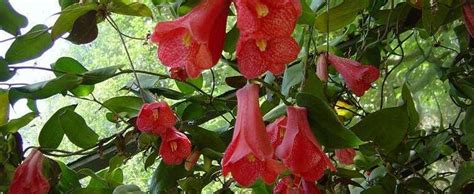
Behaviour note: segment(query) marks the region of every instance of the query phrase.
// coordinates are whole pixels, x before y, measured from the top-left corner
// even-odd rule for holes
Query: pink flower
[[[44,156],[40,151],[33,149],[26,159],[19,165],[15,171],[14,177],[9,189],[9,194],[42,194],[46,193],[50,190],[50,186],[48,180],[43,173],[43,164]]]
[[[182,163],[184,159],[186,159],[191,153],[191,143],[187,136],[182,133],[178,131],[173,127],[167,129],[165,134],[161,135],[162,141],[160,147],[159,152],[164,162],[169,165],[178,165]]]
[[[336,149],[335,152],[336,157],[339,161],[340,162],[344,164],[349,165],[354,163],[354,158],[356,155],[356,153],[354,149],[352,148],[349,148],[345,149]]]
[[[167,128],[175,127],[174,126],[176,123],[176,118],[172,109],[164,102],[153,102],[155,103],[144,104],[141,109],[138,116],[136,123],[138,128],[141,132],[150,133],[157,135],[160,135],[165,132]]]
[[[311,131],[307,118],[307,112],[305,108],[295,107],[287,107],[287,120],[286,131],[282,143],[276,148],[276,156],[282,160],[285,165],[291,170],[294,175],[302,177],[306,181],[314,181],[318,180],[323,176],[326,169],[330,169],[335,172],[335,168],[331,163],[329,159],[323,151]]]
[[[320,80],[326,82],[328,79],[328,69],[327,71],[328,66],[327,59],[326,55],[321,55],[318,57],[317,64],[317,75]]]
[[[468,2],[466,2],[462,7],[463,14],[466,28],[469,33],[471,37],[474,37],[474,6]]]
[[[273,191],[274,194],[320,194],[321,192],[317,187],[315,183],[313,182],[309,182],[304,180],[299,177],[294,177],[294,179],[292,179],[290,175],[281,179],[274,188]]]
[[[280,145],[284,137],[286,128],[287,120],[286,116],[284,116],[277,119],[272,123],[267,126],[266,129],[268,136],[270,139],[273,148],[276,149],[276,147]]]
[[[332,54],[328,54],[328,60],[342,76],[345,80],[349,89],[354,92],[357,96],[361,96],[371,87],[371,83],[377,80],[380,74],[379,70],[375,67],[368,65],[363,65],[356,61],[349,59],[336,56]]]
[[[223,175],[225,176],[231,173],[236,182],[243,186],[247,187],[253,184],[257,179],[262,178],[265,183],[269,184],[275,181],[276,177],[282,169],[278,162],[272,159],[274,153],[270,141],[268,140],[262,116],[260,112],[258,100],[259,98],[259,86],[252,84],[238,90],[237,95],[238,104],[237,115],[232,141],[226,150],[222,161],[223,169]]]
[[[158,23],[151,37],[151,41],[159,44],[158,53],[158,57],[164,65],[172,68],[181,67],[186,69],[188,76],[194,78],[198,77],[203,70],[212,68],[218,61],[222,52],[224,44],[226,32],[226,24],[228,11],[231,1],[229,0],[202,0],[200,4],[187,14],[173,21]]]
[[[174,67],[176,68],[171,68],[169,71],[170,77],[173,79],[181,81],[186,81],[188,78],[188,74],[186,73],[186,69],[182,67]]]

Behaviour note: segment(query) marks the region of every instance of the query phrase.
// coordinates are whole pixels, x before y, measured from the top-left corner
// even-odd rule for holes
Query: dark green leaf
[[[433,3],[433,5],[431,1],[423,1],[422,12],[422,21],[424,28],[428,33],[433,34],[437,32],[439,28],[443,23],[448,15],[450,11],[450,7],[452,2],[452,0],[440,0],[435,3]]]
[[[465,184],[469,183],[470,181],[474,180],[474,161],[465,161],[460,167],[456,175],[453,180],[450,190],[450,193],[461,193],[461,190]]]
[[[342,168],[337,168],[336,174],[337,176],[351,179],[354,178],[365,178],[364,175],[359,172],[355,170],[351,170]]]
[[[24,98],[36,100],[37,99],[45,99],[57,94],[62,93],[75,88],[81,83],[82,79],[74,75],[66,74],[51,80],[37,83],[21,87],[12,88],[10,91],[10,103],[14,104],[17,100]]]
[[[299,19],[298,22],[298,23],[302,24],[313,25],[315,21],[316,15],[316,14],[310,7],[306,1],[307,0],[300,0],[302,7],[302,14]]]
[[[206,113],[207,112],[205,108],[201,105],[197,103],[191,103],[185,108],[183,113],[181,117],[182,120],[186,121],[190,121],[198,119],[204,116]]]
[[[104,81],[114,76],[115,74],[122,66],[118,65],[120,66],[113,66],[97,69],[86,72],[83,75],[83,80],[82,84],[87,85],[93,85]]]
[[[310,94],[304,93],[300,93],[296,96],[296,100],[298,105],[306,108],[308,112],[308,119],[313,132],[320,143],[325,146],[331,148],[340,148],[355,147],[361,144],[362,142],[352,131],[346,128],[341,124],[333,110],[321,99]]]
[[[176,81],[176,84],[180,91],[184,93],[185,94],[191,94],[195,92],[196,90],[195,88],[189,85],[179,81]],[[202,74],[200,77],[193,79],[188,79],[187,81],[195,86],[200,89],[202,88],[204,80],[202,76]]]
[[[160,88],[152,88],[148,89],[149,91],[158,96],[163,96],[163,97],[175,100],[176,100],[184,99],[190,96],[184,94],[177,91],[166,88],[158,87]]]
[[[230,54],[234,53],[236,49],[237,41],[240,35],[240,33],[237,27],[237,25],[233,25],[235,26],[228,32],[227,33],[225,39],[224,47],[224,51],[230,53]]]
[[[92,10],[76,19],[68,37],[66,39],[75,44],[85,44],[89,43],[93,41],[97,38],[98,34],[97,19],[97,15],[98,11]]]
[[[225,144],[216,132],[210,131],[209,130],[198,127],[187,127],[186,130],[190,135],[190,137],[194,145],[198,146],[201,149],[207,148],[211,148],[213,150],[220,152],[224,152],[226,146]]]
[[[79,3],[71,5],[66,8],[61,12],[59,17],[55,23],[52,28],[51,36],[54,41],[56,39],[65,33],[70,32],[72,29],[76,20],[83,15],[84,15],[90,11],[99,9],[98,8],[98,4],[93,2],[89,2],[91,3]]]
[[[461,139],[462,143],[467,145],[470,149],[474,148],[474,105],[472,105],[468,108],[467,108],[464,119],[462,122],[461,127],[462,132],[463,130],[464,135]]]
[[[20,34],[20,28],[26,27],[28,23],[28,21],[26,17],[20,14],[14,10],[8,0],[0,0],[0,30],[3,30],[13,35],[14,36],[16,36]]]
[[[309,94],[310,94],[323,100],[327,103],[327,99],[325,95],[324,88],[322,81],[317,77],[315,73],[309,73],[304,83],[304,86],[302,92]]]
[[[73,191],[72,194],[104,194],[109,194],[113,192],[113,189],[107,188],[81,188]]]
[[[143,100],[141,98],[132,96],[120,96],[118,97],[112,98],[104,102],[103,104],[106,108],[111,110],[112,111],[117,114],[120,113],[127,113],[128,118],[129,117],[133,117],[137,115],[141,108],[143,104]]]
[[[0,57],[0,81],[5,81],[10,79],[14,75],[10,70],[7,62],[4,58]]]
[[[44,25],[36,25],[27,33],[15,39],[15,40],[7,51],[5,55],[5,60],[10,64],[14,64],[24,62],[36,58],[40,56],[47,50],[52,47],[53,43],[49,33],[48,32],[48,27]]]
[[[87,70],[81,63],[80,63],[74,59],[69,57],[60,57],[55,63],[51,64],[51,68],[56,71],[55,74],[56,76],[60,76],[64,74],[64,73],[77,74],[81,74],[88,71]],[[75,96],[86,96],[92,93],[94,89],[94,86],[90,85],[81,85],[69,91],[71,91]]]
[[[145,194],[145,193],[141,191],[139,187],[135,185],[121,185],[117,187],[116,187],[113,192],[112,194]]]
[[[361,192],[361,194],[377,194],[386,193],[386,192],[383,187],[379,185],[374,185],[376,186],[373,186]]]
[[[64,130],[62,126],[61,125],[60,121],[64,113],[68,110],[73,110],[75,109],[77,105],[73,105],[71,106],[64,107],[55,112],[44,125],[39,134],[38,140],[41,147],[48,148],[57,148],[60,144],[63,138],[64,134]]]
[[[368,7],[369,3],[368,0],[345,0],[344,2],[335,7],[329,9],[329,15],[326,11],[316,17],[315,23],[315,27],[321,32],[327,32],[329,28],[329,32],[337,30],[344,27],[349,24],[352,23],[357,16],[358,12]]]
[[[161,193],[165,193],[178,185],[177,181],[185,177],[191,173],[193,172],[190,172],[186,171],[183,165],[167,165],[163,162],[162,161],[153,174],[152,178],[150,181],[149,189],[150,193],[156,194]]]
[[[431,184],[424,179],[417,177],[413,177],[405,181],[405,188],[406,188],[412,192],[416,193],[421,191],[425,191],[430,193],[434,193],[433,186],[432,188]]]
[[[79,181],[79,177],[77,176],[76,172],[65,165],[64,163],[57,161],[58,164],[61,170],[60,178],[58,183],[57,186],[56,186],[59,191],[65,193],[69,193],[74,190],[81,187],[81,185]]]
[[[119,14],[126,15],[134,16],[153,17],[152,12],[146,5],[141,3],[135,2],[128,4],[124,2],[121,0],[112,0],[112,2],[110,6],[109,11]]]
[[[409,120],[409,124],[408,131],[410,131],[414,130],[418,126],[420,118],[415,106],[411,93],[407,85],[408,84],[404,84],[402,91],[402,97],[406,105]]]
[[[398,107],[384,109],[370,114],[354,126],[351,128],[362,140],[369,141],[369,140],[373,141],[387,151],[387,152],[392,150],[397,147],[404,138],[406,133],[409,126],[409,119],[406,111],[404,106]]]
[[[27,125],[34,119],[37,117],[37,114],[33,112],[29,112],[31,113],[26,114],[21,117],[17,119],[13,119],[8,122],[8,124],[1,126],[0,127],[0,132],[4,132],[12,134],[13,133],[15,133],[20,129]]]

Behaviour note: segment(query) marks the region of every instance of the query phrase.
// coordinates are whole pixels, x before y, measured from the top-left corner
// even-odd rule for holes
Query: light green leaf
[[[9,93],[7,90],[1,89],[0,90],[0,126],[3,125],[7,124],[9,117],[9,107],[10,109],[9,100]]]
[[[179,81],[176,81],[176,84],[179,90],[185,94],[191,94],[195,92],[196,90],[195,88],[189,85]],[[204,80],[202,75],[197,78],[193,79],[188,79],[187,81],[195,86],[200,89],[204,86],[203,85]]]
[[[10,120],[7,125],[0,126],[0,132],[13,133],[15,133],[20,129],[27,125],[34,119],[37,117],[37,114],[33,112],[29,112],[31,113],[28,113],[19,118]]]
[[[121,96],[113,98],[112,98],[104,102],[103,105],[112,111],[117,114],[122,113],[126,113],[128,117],[133,117],[137,115],[141,108],[143,104],[143,100],[141,98],[132,96]]]
[[[119,14],[125,15],[136,16],[151,17],[153,16],[152,12],[146,5],[141,3],[135,2],[128,4],[124,2],[121,0],[113,0],[110,6],[109,10],[112,12]]]
[[[14,64],[24,62],[36,58],[40,56],[53,45],[52,40],[48,31],[48,27],[44,25],[35,25],[29,32],[24,35],[17,37],[5,54],[5,60],[10,64]]]
[[[329,28],[329,32],[337,30],[346,26],[354,21],[357,16],[359,12],[368,7],[370,1],[366,0],[345,0],[344,2],[335,7],[329,9],[329,15],[328,12],[324,12],[316,17],[315,23],[315,27],[321,32],[327,32]],[[329,21],[329,26],[327,25]]]
[[[87,85],[93,85],[104,81],[108,79],[113,77],[118,70],[123,66],[119,65],[117,66],[113,66],[97,69],[86,72],[83,75],[83,79],[82,84]]]
[[[74,59],[69,57],[60,57],[55,63],[51,64],[51,68],[56,71],[55,74],[58,77],[65,74],[66,73],[77,74],[81,74],[88,71],[87,70],[81,63],[80,63]],[[69,91],[75,95],[76,96],[86,96],[92,93],[94,89],[94,85],[81,85]]]

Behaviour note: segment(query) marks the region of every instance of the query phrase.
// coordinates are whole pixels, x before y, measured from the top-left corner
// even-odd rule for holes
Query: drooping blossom
[[[269,138],[273,148],[276,149],[277,146],[281,144],[282,141],[285,134],[287,120],[286,116],[284,116],[277,119],[266,127],[267,134]]]
[[[171,165],[178,165],[182,163],[191,153],[191,143],[189,139],[188,139],[186,135],[178,131],[173,127],[167,129],[165,133],[161,137],[162,141],[159,149],[159,153],[166,164]]]
[[[305,181],[299,177],[294,177],[293,179],[290,175],[281,179],[274,188],[273,191],[274,194],[319,194],[321,193],[314,182]]]
[[[352,148],[348,148],[344,149],[336,149],[335,152],[336,157],[340,163],[341,162],[343,164],[349,165],[354,163],[354,158],[356,155],[356,153],[354,149]]]
[[[9,188],[9,194],[42,194],[46,193],[50,190],[50,186],[48,181],[46,177],[44,176],[43,171],[43,166],[44,156],[40,151],[33,149],[26,159],[18,166],[16,170],[11,184]]]
[[[328,66],[327,59],[326,55],[321,55],[318,57],[317,64],[317,72],[316,72],[318,77],[321,81],[325,81],[325,83],[328,79]]]
[[[241,73],[243,75],[248,79],[256,78],[267,71],[269,71],[276,75],[279,75],[283,73],[287,64],[295,60],[300,50],[299,45],[292,37],[288,36],[289,37],[284,37],[266,38],[256,39],[252,37],[240,37],[237,46],[237,56],[238,66]]]
[[[273,160],[274,152],[266,133],[265,127],[258,103],[259,95],[259,89],[257,85],[251,84],[242,88],[237,91],[237,99],[238,103],[237,116],[231,143],[226,150],[222,161],[223,169],[223,175],[226,176],[231,173],[236,182],[243,186],[247,187],[253,184],[257,179],[261,179],[268,184],[274,182],[279,172],[283,169],[276,160]]]
[[[188,79],[188,75],[185,68],[181,67],[174,67],[176,68],[171,68],[169,71],[170,76],[173,80],[174,79],[181,81],[186,81]]]
[[[356,61],[331,54],[328,54],[328,62],[333,65],[336,70],[341,74],[347,84],[348,88],[358,96],[361,96],[370,88],[372,83],[378,79],[380,74],[379,70],[375,67],[368,65],[363,65]]]
[[[470,2],[466,2],[462,7],[463,14],[466,28],[470,35],[470,36],[474,38],[474,5],[469,3]]]
[[[324,170],[329,169],[335,172],[335,168],[331,163],[329,159],[323,151],[311,131],[307,117],[307,112],[305,108],[297,107],[287,107],[287,122],[285,134],[282,143],[276,148],[276,156],[282,160],[285,165],[290,169],[295,176],[299,176],[308,181],[315,181],[320,179],[324,174]]]
[[[299,0],[236,0],[235,3],[237,10],[238,17],[237,20],[237,25],[241,34],[245,36],[262,37],[290,37],[294,29],[298,18],[302,13],[300,2]]]
[[[158,57],[164,65],[172,68],[181,67],[186,69],[188,76],[194,78],[198,77],[203,70],[208,69],[215,65],[218,61],[222,52],[225,40],[227,16],[231,0],[202,0],[191,12],[173,21],[161,22],[156,25],[155,30],[151,37],[151,41],[159,44],[158,53]]]
[[[141,132],[150,133],[157,135],[160,135],[165,132],[167,128],[175,127],[174,126],[176,123],[176,118],[172,109],[168,105],[167,103],[163,102],[155,102],[153,103],[144,104],[141,109],[138,116],[136,121],[137,127]]]
[[[199,159],[201,155],[201,152],[198,150],[193,151],[186,159],[185,164],[185,166],[184,164],[186,170],[189,171],[195,166]]]

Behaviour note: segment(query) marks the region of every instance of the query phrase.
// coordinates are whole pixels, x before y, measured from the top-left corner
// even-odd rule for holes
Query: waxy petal
[[[462,7],[463,14],[466,28],[470,35],[470,36],[474,38],[474,5],[469,4],[469,2],[466,2]]]
[[[165,132],[166,128],[174,127],[176,123],[176,118],[172,109],[164,102],[156,102],[154,103],[144,104],[141,109],[138,115],[136,123],[138,129],[142,132],[151,133],[156,135],[160,135]]]
[[[40,151],[33,149],[26,159],[17,168],[14,175],[13,179],[9,188],[9,194],[42,194],[46,193],[50,190],[50,186],[47,178],[43,174],[43,166],[44,156]]]
[[[336,158],[343,164],[349,165],[354,163],[354,158],[356,155],[356,151],[352,148],[347,148],[345,149],[336,149],[335,152]]]
[[[178,165],[182,163],[191,153],[191,143],[189,139],[182,133],[178,131],[174,128],[168,128],[165,134],[161,135],[162,141],[160,146],[159,153],[163,159],[164,162],[169,165]]]
[[[269,124],[266,128],[267,134],[272,144],[272,146],[275,150],[276,148],[276,147],[280,145],[283,140],[283,138],[285,134],[287,120],[286,116],[283,116],[274,121],[273,123]]]

